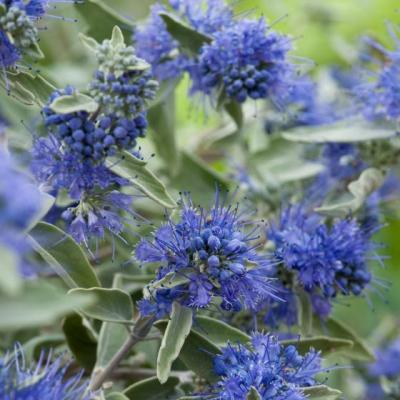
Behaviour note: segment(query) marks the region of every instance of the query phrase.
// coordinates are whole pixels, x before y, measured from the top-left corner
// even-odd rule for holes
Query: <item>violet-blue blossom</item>
[[[63,365],[61,357],[52,362],[50,357],[46,358],[43,353],[38,362],[28,365],[24,357],[23,351],[21,347],[17,346],[15,352],[4,356],[0,361],[0,398],[3,400],[24,400],[33,399],[60,400],[88,400],[93,398],[87,390],[88,385],[82,377],[81,373],[75,374],[70,377],[67,373],[68,365]]]
[[[172,288],[150,289],[150,297],[142,302],[141,307],[149,309],[145,302],[160,302],[165,310],[169,308],[172,301],[175,300],[186,306],[196,308],[204,308],[210,305],[214,298],[218,298],[222,308],[226,310],[239,310],[244,307],[254,311],[259,303],[270,296],[276,297],[276,289],[269,279],[272,269],[269,256],[256,253],[260,227],[239,210],[239,206],[230,204],[231,199],[217,190],[214,204],[210,210],[195,206],[189,197],[182,197],[180,219],[176,222],[169,218],[166,223],[156,231],[152,240],[143,239],[136,248],[136,258],[143,263],[156,263],[160,265],[157,275],[157,280],[165,279],[167,281],[177,279],[177,284]],[[161,289],[162,297],[157,294]]]
[[[273,31],[266,23],[264,19],[255,20],[243,19],[214,34],[212,42],[203,46],[200,53],[198,65],[192,71],[191,75],[193,82],[193,91],[200,91],[206,94],[218,94],[222,93],[230,99],[243,103],[248,97],[255,100],[269,98],[273,100],[285,95],[289,89],[293,68],[287,57],[288,53],[291,48],[291,42],[289,38]]]
[[[322,217],[312,212],[308,212],[304,206],[296,205],[283,210],[278,224],[272,224],[268,230],[267,237],[275,246],[275,255],[282,264],[283,268],[294,273],[303,288],[312,295],[314,310],[324,317],[330,312],[329,304],[331,299],[339,295],[352,295],[359,296],[371,282],[372,276],[368,264],[369,259],[374,257],[370,254],[378,247],[371,239],[371,235],[376,231],[377,227],[364,227],[354,219],[348,218],[334,220],[330,226],[324,221]]]
[[[251,340],[251,346],[229,344],[222,349],[222,353],[214,358],[214,372],[219,376],[219,380],[210,391],[208,398],[222,400],[246,400],[251,392],[255,390],[261,400],[304,400],[307,398],[302,389],[317,384],[316,375],[322,371],[320,354],[311,348],[305,355],[300,355],[295,346],[291,345],[286,347],[280,344],[276,337],[269,334],[253,333]]]

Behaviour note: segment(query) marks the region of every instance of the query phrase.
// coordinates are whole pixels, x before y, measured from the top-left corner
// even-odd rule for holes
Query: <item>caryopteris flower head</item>
[[[268,277],[271,272],[271,268],[268,257],[256,253],[259,226],[249,221],[237,206],[230,205],[228,197],[222,198],[217,190],[214,206],[209,210],[194,206],[190,198],[182,197],[181,214],[178,223],[168,219],[167,223],[157,230],[152,241],[142,240],[136,250],[136,258],[144,263],[160,262],[161,266],[157,275],[157,280],[165,280],[165,284],[176,281],[172,288],[167,289],[161,285],[161,289],[150,287],[150,297],[163,303],[163,308],[168,309],[167,303],[174,299],[189,307],[200,308],[207,307],[214,297],[220,298],[222,308],[228,310],[239,310],[244,307],[254,310],[260,301],[270,296],[274,296],[274,289]]]
[[[103,162],[106,157],[115,155],[117,151],[123,149],[130,150],[135,147],[137,138],[144,136],[147,126],[147,121],[144,113],[133,114],[131,118],[120,118],[113,114],[102,114],[95,118],[86,111],[79,111],[65,114],[61,114],[53,111],[50,104],[59,97],[65,95],[72,95],[75,91],[73,87],[68,87],[62,91],[57,91],[52,94],[47,105],[43,109],[44,121],[47,128],[61,141],[67,152],[72,154],[78,159],[90,161],[94,164]]]
[[[271,31],[263,19],[255,20],[244,19],[231,26],[216,33],[211,43],[202,47],[199,59],[199,66],[193,70],[192,78],[194,82],[193,91],[201,91],[207,94],[216,93],[223,93],[231,99],[243,103],[248,97],[255,100],[281,96],[288,91],[288,77],[293,69],[287,59],[287,54],[290,49],[290,41],[287,37]]]
[[[319,354],[312,349],[303,356],[299,354],[295,346],[291,345],[286,347],[282,346],[274,336],[255,332],[252,336],[250,347],[230,344],[222,349],[222,354],[215,357],[214,362],[214,371],[220,378],[209,398],[221,400],[246,400],[251,391],[255,390],[261,400],[303,400],[307,398],[302,389],[316,384],[316,375],[323,371]]]
[[[75,375],[71,377],[67,377],[67,366],[63,366],[60,358],[51,363],[50,356],[47,361],[43,353],[40,359],[36,365],[26,365],[22,349],[17,347],[14,355],[5,356],[0,362],[0,398],[6,400],[38,399],[59,400],[89,400],[92,396],[86,392],[88,384],[83,381],[81,374]]]
[[[360,295],[373,279],[368,267],[369,253],[376,248],[370,237],[377,227],[364,227],[351,218],[334,220],[330,227],[319,215],[307,212],[303,206],[293,206],[285,209],[282,213],[279,225],[272,225],[267,233],[267,237],[275,245],[275,255],[285,269],[294,272],[299,284],[308,292],[313,295],[313,303],[316,312],[321,312],[324,317],[330,308],[323,305],[323,298],[327,302],[338,295]]]
[[[150,65],[135,55],[135,49],[131,46],[120,45],[116,47],[110,40],[106,40],[98,46],[96,53],[99,66],[90,85],[90,92],[99,104],[104,114],[113,114],[118,117],[133,118],[144,112],[149,101],[154,100],[158,86],[157,82],[151,78]]]

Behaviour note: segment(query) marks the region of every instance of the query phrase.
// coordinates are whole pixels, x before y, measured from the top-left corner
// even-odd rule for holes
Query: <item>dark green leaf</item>
[[[284,340],[279,343],[285,346],[289,345],[293,345],[299,350],[300,354],[304,354],[308,352],[312,347],[316,350],[321,352],[324,356],[335,352],[342,351],[346,351],[353,348],[353,343],[351,340],[333,337],[323,336],[315,336],[309,338],[288,340]]]
[[[157,376],[160,382],[161,383],[165,383],[169,377],[171,370],[172,364],[178,357],[187,337],[189,334],[191,329],[193,318],[193,313],[192,309],[182,306],[178,302],[174,302],[172,306],[171,318],[169,321],[162,340],[157,359]]]
[[[228,341],[232,343],[244,343],[249,342],[250,338],[247,334],[219,320],[210,317],[197,315],[195,318],[193,329],[204,336],[212,342],[218,346],[224,346]]]
[[[65,338],[63,334],[40,334],[40,336],[35,337],[24,343],[23,348],[24,353],[24,357],[28,365],[32,361],[39,358],[42,351],[48,352],[48,350],[53,349],[53,350],[58,346],[65,343]]]
[[[100,42],[101,41],[110,38],[113,28],[118,25],[122,29],[125,39],[127,42],[131,40],[132,32],[134,25],[133,21],[119,14],[103,0],[87,0],[83,3],[78,3],[75,5],[76,9],[82,16],[87,23],[88,27],[87,34]]]
[[[174,16],[165,12],[161,12],[160,15],[164,21],[167,27],[168,32],[178,41],[180,45],[182,50],[190,55],[195,57],[198,55],[199,51],[203,45],[211,42],[212,38],[197,31],[193,29],[189,26],[179,20]]]
[[[95,297],[98,300],[92,306],[83,310],[85,314],[92,318],[104,321],[131,324],[133,323],[133,304],[131,298],[128,293],[125,292],[120,289],[108,289],[95,287],[86,289],[81,288],[71,289],[67,295],[73,295],[78,294],[82,296],[87,296],[91,298]]]
[[[311,400],[334,400],[339,399],[342,395],[342,394],[339,390],[333,389],[329,387],[324,385],[319,385],[321,386],[316,386],[305,388],[303,388],[303,392],[306,397]]]
[[[353,347],[350,349],[348,349],[342,354],[352,359],[365,362],[373,362],[375,359],[373,352],[357,334],[349,327],[333,318],[330,318],[326,321],[320,321],[317,319],[315,319],[314,324],[314,331],[320,332],[324,335],[328,335],[333,337],[337,337],[343,339],[348,340],[353,342]]]
[[[62,328],[66,338],[68,346],[74,356],[80,365],[89,373],[93,368],[96,360],[96,352],[97,344],[92,337],[85,326],[84,326],[82,317],[75,313],[65,318]]]
[[[309,295],[302,290],[297,297],[298,301],[299,323],[302,334],[306,337],[312,335],[313,323],[313,312],[312,307],[311,300]]]
[[[107,394],[105,398],[107,400],[129,400],[129,398],[125,396],[125,395],[121,393],[113,392],[114,393]]]
[[[94,298],[84,297],[77,295],[66,296],[64,291],[49,284],[42,281],[30,281],[25,283],[23,290],[19,296],[8,297],[6,296],[0,296],[0,330],[16,330],[47,325],[53,323],[60,318],[72,312],[77,308],[82,308],[88,306],[93,303]]]
[[[89,96],[83,94],[76,91],[73,95],[66,95],[58,97],[50,104],[50,107],[54,112],[62,114],[66,114],[81,111],[85,111],[89,113],[93,113],[97,110],[99,106],[95,100]]]
[[[224,104],[224,107],[226,111],[231,117],[237,126],[238,129],[241,129],[243,125],[244,120],[242,107],[238,102],[234,101],[229,101]]]
[[[122,177],[130,181],[132,185],[142,192],[147,196],[164,207],[169,208],[174,208],[176,204],[167,191],[163,183],[158,179],[154,173],[147,169],[146,163],[127,152],[123,152],[122,158],[113,158],[108,160],[108,165],[113,172]]]
[[[175,377],[170,378],[164,383],[166,384],[161,384],[156,377],[154,377],[136,383],[124,390],[124,394],[128,399],[133,400],[165,400],[169,399],[174,398],[177,393],[176,387],[179,383],[179,379]]]
[[[81,248],[72,238],[56,226],[41,222],[30,231],[31,238],[34,248],[43,258],[67,284],[70,288],[79,287],[84,288],[99,287],[100,283],[92,267],[87,259],[85,254]]]
[[[249,393],[247,394],[246,399],[247,400],[262,400],[260,395],[255,387],[252,386]]]
[[[215,382],[218,378],[213,372],[213,361],[214,355],[220,354],[220,349],[205,337],[199,333],[193,330],[192,329],[184,344],[180,353],[179,358],[186,366],[186,367],[194,372],[200,377],[211,383]],[[164,332],[167,326],[167,322],[166,320],[155,322],[155,326],[162,332]]]

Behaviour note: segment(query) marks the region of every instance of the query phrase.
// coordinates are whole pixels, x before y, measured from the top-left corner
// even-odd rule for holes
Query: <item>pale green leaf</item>
[[[96,53],[98,49],[99,45],[99,43],[93,38],[85,35],[81,33],[79,33],[79,37],[83,45],[89,50],[94,53]]]
[[[76,92],[72,95],[65,95],[58,97],[50,104],[50,108],[55,112],[61,114],[66,114],[81,111],[85,111],[89,113],[93,113],[97,110],[99,106],[97,102],[91,97],[78,92]]]
[[[86,315],[92,318],[104,321],[131,324],[133,323],[133,305],[132,300],[129,294],[120,289],[108,289],[96,287],[84,289],[80,288],[72,289],[68,292],[68,295],[73,295],[78,294],[83,297],[87,295],[90,299],[94,297],[98,300],[91,306],[82,310]]]
[[[163,336],[157,359],[157,376],[161,384],[167,381],[171,371],[172,364],[178,357],[187,337],[189,334],[191,329],[193,318],[193,313],[192,309],[182,306],[178,302],[174,302],[172,306],[171,318]]]
[[[23,285],[23,281],[19,269],[19,259],[17,255],[9,248],[3,245],[0,245],[0,287],[0,291],[10,296],[14,296],[21,292]]]
[[[303,388],[303,392],[307,399],[314,400],[335,400],[341,398],[342,394],[339,390],[333,389],[325,385],[321,385],[319,386],[315,386],[311,387]]]
[[[74,241],[72,237],[57,227],[48,223],[40,222],[30,231],[30,239],[35,250],[54,270],[66,283],[71,288],[77,287],[88,288],[100,286],[100,283],[94,271],[81,247]]]
[[[113,28],[112,32],[111,41],[111,45],[115,48],[125,47],[125,42],[123,34],[120,28],[117,25]]]
[[[41,206],[37,213],[33,216],[27,229],[26,228],[26,232],[28,232],[38,223],[45,217],[55,203],[55,198],[47,193],[44,192],[40,192],[41,200],[40,206],[41,204]]]

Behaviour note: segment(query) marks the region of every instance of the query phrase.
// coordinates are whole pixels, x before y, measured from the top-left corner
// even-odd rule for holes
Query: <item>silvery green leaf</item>
[[[50,105],[50,107],[54,112],[62,114],[66,114],[81,111],[85,111],[89,113],[92,113],[98,110],[99,104],[91,97],[81,93],[76,92],[72,95],[64,95],[56,98]]]

